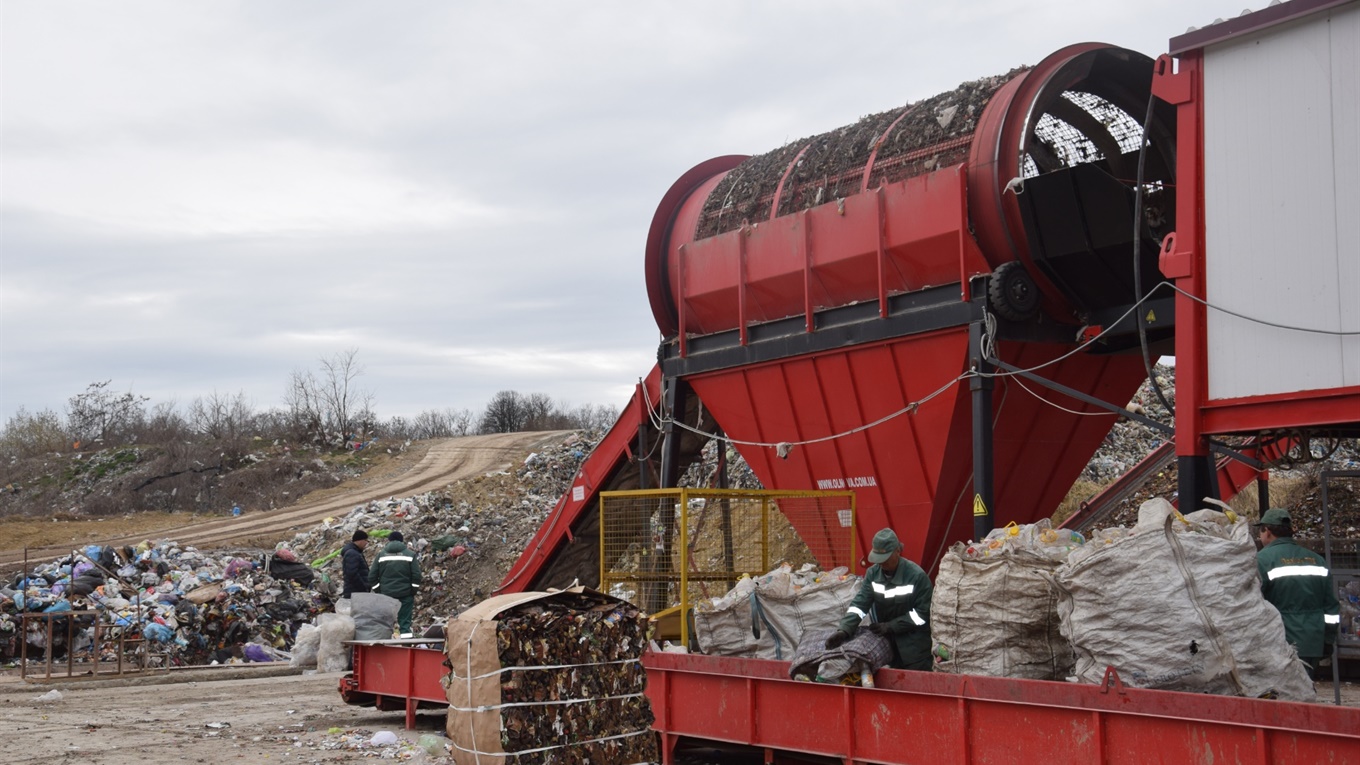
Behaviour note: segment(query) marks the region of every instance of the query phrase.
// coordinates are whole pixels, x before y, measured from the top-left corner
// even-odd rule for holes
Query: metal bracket
[[[1118,695],[1124,695],[1125,691],[1120,677],[1116,669],[1111,665],[1107,665],[1101,684],[1101,693],[1108,694],[1112,686]]]

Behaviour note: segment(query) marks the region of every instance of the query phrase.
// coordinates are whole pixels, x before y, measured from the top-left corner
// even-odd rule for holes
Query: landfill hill
[[[237,541],[235,554],[263,556],[277,546],[290,548],[301,561],[314,562],[322,584],[339,579],[339,561],[334,556],[356,528],[371,530],[401,530],[410,544],[421,552],[423,568],[431,584],[422,595],[416,622],[434,624],[493,593],[604,433],[578,431],[545,435],[536,449],[506,450],[504,463],[512,467],[478,472],[472,477],[416,492],[383,494],[384,498],[338,506],[311,522]],[[1165,436],[1140,423],[1120,420],[1092,459],[1063,505],[1068,509],[1089,498],[1156,448]],[[1360,469],[1355,440],[1340,444],[1328,460],[1275,471],[1271,483],[1272,503],[1292,508],[1300,537],[1321,537],[1318,475],[1323,467]],[[414,462],[428,458],[428,444],[414,444],[405,452],[373,454],[364,474],[353,464],[340,464],[325,480],[335,483],[374,480],[382,474],[410,470]],[[1360,538],[1360,481],[1334,483],[1332,493],[1333,535],[1339,538]],[[1129,525],[1135,520],[1138,504],[1152,496],[1173,497],[1177,483],[1174,463],[1126,501],[1102,525]],[[683,486],[713,486],[718,444],[710,443],[682,480]],[[1146,383],[1130,405],[1157,420],[1170,423],[1171,417],[1150,385]],[[760,483],[735,451],[728,449],[730,485],[737,488],[760,488]],[[1174,367],[1157,366],[1155,378],[1174,407]],[[1233,503],[1246,517],[1256,517],[1254,487]],[[71,539],[69,534],[62,541],[68,549],[97,539]],[[1042,395],[1059,405],[1047,391],[1016,390],[1013,395]],[[170,538],[167,542],[204,546],[199,540]],[[154,539],[165,535],[150,531],[144,537]]]

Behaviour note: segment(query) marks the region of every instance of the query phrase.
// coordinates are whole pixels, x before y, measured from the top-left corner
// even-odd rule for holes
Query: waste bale
[[[835,629],[860,585],[861,579],[842,567],[823,572],[810,564],[795,572],[787,563],[758,578],[744,577],[724,596],[699,602],[694,610],[695,630],[700,650],[707,654],[785,660],[790,658],[808,631]]]
[[[1085,539],[1077,532],[1052,528],[1046,519],[1034,524],[1009,526],[992,531],[983,541],[953,544],[941,561],[932,596],[930,629],[936,661],[935,671],[1028,679],[1061,680],[1072,674],[1075,658],[1067,638],[1062,634],[1057,608],[1059,594],[1051,575]]]
[[[645,692],[646,674],[639,660],[647,644],[647,617],[630,603],[581,587],[556,592],[512,594],[490,598],[447,622],[445,650],[451,670],[445,681],[450,707],[446,726],[458,760],[477,761],[484,765],[546,763],[557,765],[627,765],[660,760],[656,736],[649,728],[654,720]]]
[[[1181,516],[1163,499],[1143,502],[1135,528],[1111,531],[1074,551],[1054,575],[1060,594],[1058,609],[1062,630],[1072,644],[1076,655],[1075,675],[1081,682],[1100,683],[1109,665],[1118,671],[1123,683],[1136,687],[1255,697],[1270,695],[1286,700],[1311,701],[1316,697],[1306,666],[1286,640],[1280,615],[1261,595],[1254,547],[1246,522],[1209,509]]]

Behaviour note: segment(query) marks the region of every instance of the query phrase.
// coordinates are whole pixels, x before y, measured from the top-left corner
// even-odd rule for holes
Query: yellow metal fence
[[[667,489],[601,493],[600,530],[601,589],[628,600],[656,616],[671,611],[679,615],[680,639],[687,646],[689,639],[687,617],[694,602],[725,595],[743,575],[757,576],[785,562],[797,567],[814,562],[824,569],[853,565],[855,531],[855,492],[796,492],[707,489]]]

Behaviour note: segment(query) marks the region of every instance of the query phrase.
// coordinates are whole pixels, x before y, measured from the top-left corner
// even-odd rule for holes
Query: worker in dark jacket
[[[866,617],[872,616],[873,620],[863,626],[867,630],[887,638],[892,645],[894,657],[891,666],[895,668],[928,671],[933,668],[929,622],[932,584],[922,568],[901,556],[902,546],[893,530],[885,528],[875,534],[868,558],[872,565],[866,573],[859,591],[852,600],[835,633],[826,640],[826,648],[834,649],[850,639]]]
[[[1315,672],[1321,660],[1328,652],[1324,649],[1335,641],[1340,621],[1339,605],[1330,572],[1323,557],[1293,542],[1292,517],[1283,508],[1272,508],[1267,511],[1256,525],[1263,548],[1258,552],[1257,561],[1263,595],[1282,615],[1287,641],[1295,646],[1300,656]]]
[[[349,598],[353,592],[369,592],[368,576],[369,568],[363,552],[368,544],[368,534],[362,530],[357,530],[353,533],[351,541],[345,544],[342,550],[343,585],[342,598]]]
[[[403,536],[399,531],[393,531],[388,537],[388,543],[382,552],[378,555],[370,572],[371,591],[398,599],[401,603],[398,615],[398,623],[401,638],[413,637],[412,624],[415,596],[419,590],[422,579],[421,569],[413,551],[406,547]]]

